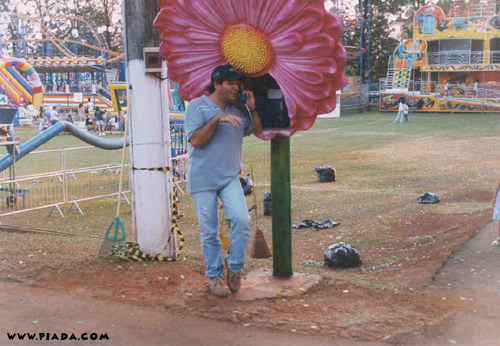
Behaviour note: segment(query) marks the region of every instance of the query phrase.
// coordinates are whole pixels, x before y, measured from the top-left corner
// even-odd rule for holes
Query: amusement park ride
[[[415,13],[413,23],[414,27],[413,39],[406,40],[397,47],[389,61],[387,77],[380,82],[380,110],[385,111],[396,111],[400,100],[405,101],[414,112],[500,112],[500,7],[492,2],[488,4],[470,5],[466,7],[452,6],[447,15],[439,6],[424,6]]]
[[[76,110],[80,103],[87,104],[89,97],[93,103],[103,109],[116,112],[120,110],[118,99],[123,103],[126,97],[124,87],[125,78],[124,53],[112,50],[107,45],[103,35],[103,28],[97,28],[94,24],[80,16],[37,17],[11,13],[2,13],[0,17],[0,26],[13,25],[16,30],[17,37],[8,39],[0,34],[0,52],[7,51],[13,56],[23,59],[33,67],[43,86],[43,105],[50,109],[54,105],[59,105],[63,108]],[[359,0],[359,7],[355,15],[345,12],[344,0],[334,0],[331,11],[337,15],[342,22],[343,28],[342,41],[346,34],[359,32],[360,40],[359,45],[345,47],[350,63],[356,63],[359,67],[359,77],[350,78],[350,83],[343,91],[341,102],[342,109],[365,107],[368,103],[368,85],[365,81],[363,67],[369,59],[369,37],[362,37],[370,23],[368,13],[363,13],[367,0]],[[30,91],[29,83],[20,83],[24,79],[23,72],[9,66],[6,71],[0,70],[0,93],[6,94],[12,104],[17,106],[30,102]],[[178,116],[184,105],[182,100],[176,98],[176,85],[172,82],[173,91],[170,96],[174,106],[172,110]],[[19,86],[14,80],[19,80]]]
[[[52,17],[33,17],[12,13],[2,13],[0,17],[0,28],[12,22],[17,30],[17,38],[13,40],[4,38],[0,29],[0,52],[7,50],[17,57],[23,66],[3,66],[11,63],[11,58],[0,56],[0,104],[3,96],[4,101],[18,107],[29,102],[33,103],[36,108],[42,105],[50,110],[54,104],[75,111],[81,103],[87,104],[89,98],[96,107],[116,113],[126,110],[126,95],[124,53],[110,50],[103,37],[103,28],[99,28],[80,16]],[[185,109],[185,104],[177,95],[177,83],[170,82],[169,94],[171,115],[174,120],[180,120]],[[33,89],[30,82],[39,80],[43,88]],[[27,28],[39,28],[38,33]]]
[[[8,51],[17,58],[21,58],[35,69],[44,88],[43,103],[46,108],[58,104],[65,108],[76,109],[81,102],[86,103],[88,98],[97,106],[103,109],[112,110],[111,97],[108,90],[108,82],[124,81],[125,77],[123,62],[124,54],[108,49],[102,36],[103,32],[101,28],[97,28],[90,22],[79,16],[53,17],[34,17],[13,13],[3,13],[0,17],[0,26],[6,27],[9,23],[16,28],[17,37],[13,39],[7,39],[0,34],[0,50]],[[7,71],[1,70],[0,81],[3,90],[13,104],[18,106],[22,103],[30,102],[26,86],[21,83],[22,88],[15,84],[15,80],[22,80],[23,75],[13,68],[7,68]]]

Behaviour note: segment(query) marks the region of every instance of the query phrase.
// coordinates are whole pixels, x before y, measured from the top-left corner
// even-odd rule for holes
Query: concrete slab
[[[321,280],[321,276],[299,273],[294,273],[291,278],[277,278],[272,276],[272,270],[261,268],[247,273],[242,278],[240,290],[233,296],[240,301],[251,301],[259,299],[275,298],[280,297],[297,297],[305,293],[314,286],[318,285]]]

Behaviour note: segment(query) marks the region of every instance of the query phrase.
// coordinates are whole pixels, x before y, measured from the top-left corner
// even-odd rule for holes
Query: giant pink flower
[[[209,85],[211,72],[216,66],[229,63],[247,76],[254,77],[270,74],[278,83],[284,95],[290,119],[290,128],[266,129],[259,137],[271,140],[275,135],[290,136],[297,130],[307,130],[312,126],[317,115],[332,111],[336,104],[335,92],[346,84],[342,69],[346,61],[346,53],[339,40],[341,25],[337,18],[325,10],[323,0],[163,0],[161,9],[154,24],[161,37],[160,53],[167,61],[169,77],[179,83],[179,96],[186,100],[201,96]]]

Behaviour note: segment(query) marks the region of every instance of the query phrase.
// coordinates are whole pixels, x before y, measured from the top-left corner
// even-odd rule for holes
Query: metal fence
[[[440,98],[448,97],[461,98],[470,98],[493,99],[500,98],[500,82],[488,82],[478,83],[475,89],[473,83],[465,84],[447,84],[448,92],[446,89],[446,84],[440,84],[433,81],[429,82],[425,81],[410,81],[408,89],[409,92],[418,92],[422,95],[426,94],[430,94]],[[387,87],[386,79],[384,78],[379,80],[379,91],[384,92],[388,90]]]
[[[184,193],[185,187],[186,182],[187,184],[188,166],[187,162],[188,158],[188,154],[183,154],[185,155],[180,155],[172,158],[172,163],[173,169],[172,171],[173,181],[180,193]]]
[[[30,153],[12,167],[2,172],[0,179],[0,215],[9,215],[27,211],[52,207],[50,214],[55,211],[64,218],[61,206],[67,204],[69,210],[75,209],[83,213],[78,202],[117,195],[121,162],[117,162],[121,157],[121,150],[108,151],[88,146],[66,149],[37,151]],[[124,168],[123,193],[124,200],[129,203],[126,195],[129,191],[129,173],[130,167],[127,156],[126,160]],[[15,179],[10,179],[15,170]]]
[[[187,137],[185,131],[184,121],[180,122],[170,124],[171,147],[171,154],[172,158],[177,156],[186,154],[188,150],[188,144]]]
[[[362,86],[360,93],[360,85],[352,86],[347,87],[342,90],[341,105],[341,110],[345,110],[368,106],[369,102],[369,84],[365,82]]]

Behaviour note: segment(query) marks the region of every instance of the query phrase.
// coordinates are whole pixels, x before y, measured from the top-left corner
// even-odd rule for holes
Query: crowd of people
[[[124,131],[125,121],[123,114],[115,114],[99,108],[99,106],[95,106],[89,97],[87,104],[80,103],[77,112],[61,112],[56,105],[49,108],[42,106],[38,110],[30,103],[25,107],[18,107],[19,119],[27,118],[31,119],[33,124],[38,124],[39,131],[41,132],[52,126],[62,119],[75,123],[85,124],[86,129],[94,132],[99,136],[104,136],[108,133]]]

